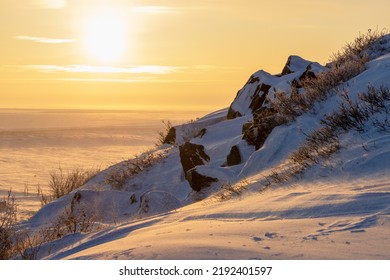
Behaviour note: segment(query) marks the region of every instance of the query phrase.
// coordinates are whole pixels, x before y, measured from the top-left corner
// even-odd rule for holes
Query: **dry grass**
[[[44,194],[38,185],[38,194],[41,198],[41,204],[44,205],[69,193],[79,188],[85,184],[100,172],[100,168],[93,168],[87,169],[79,168],[75,168],[66,172],[60,166],[58,169],[50,172],[50,177],[48,185],[50,192],[49,194]]]
[[[173,126],[172,122],[168,120],[169,121],[163,120],[162,119],[163,129],[163,130],[158,132],[157,141],[155,145],[157,147],[166,143],[167,143],[167,137]],[[170,143],[167,144],[175,144],[170,142]]]
[[[367,33],[361,34],[353,41],[345,45],[342,50],[332,55],[328,69],[316,75],[316,78],[308,78],[302,81],[303,90],[299,92],[297,88],[292,87],[292,92],[290,96],[282,92],[276,94],[274,100],[270,100],[271,106],[279,113],[289,120],[293,120],[298,116],[310,110],[317,102],[321,102],[326,100],[332,95],[339,90],[342,84],[361,73],[365,70],[365,65],[368,60],[375,58],[367,54],[367,50],[380,40],[385,34],[385,30],[381,31],[369,29]]]
[[[165,152],[151,150],[137,156],[133,159],[128,160],[121,163],[121,166],[114,171],[107,175],[106,182],[111,185],[115,189],[122,189],[123,187],[130,178],[136,175],[150,167],[160,161],[167,157],[167,153]]]
[[[332,63],[338,64],[342,64],[349,61],[354,60],[363,60],[367,59],[367,55],[368,55],[365,51],[371,47],[374,44],[379,41],[382,37],[386,35],[387,31],[386,29],[381,30],[375,29],[376,30],[368,29],[367,33],[360,33],[353,41],[348,43],[339,51],[333,54],[331,58]],[[372,57],[369,58],[372,59]]]
[[[289,156],[294,164],[305,166],[305,168],[317,163],[321,160],[329,157],[340,149],[340,145],[339,138],[342,133],[346,133],[352,130],[359,132],[364,132],[369,126],[370,119],[373,126],[378,128],[380,131],[387,132],[389,128],[388,113],[388,104],[390,101],[390,89],[385,87],[376,88],[369,86],[366,92],[360,94],[356,102],[353,102],[346,91],[342,94],[343,100],[338,109],[321,120],[322,127],[312,132],[306,137],[306,141],[294,152]],[[380,115],[384,116],[380,119],[375,116]]]
[[[17,210],[14,197],[9,190],[7,197],[1,200],[0,201],[0,260],[9,259],[14,253],[13,241],[13,237],[15,233],[14,226],[17,220]]]
[[[216,195],[217,200],[222,201],[230,200],[234,197],[239,197],[248,187],[250,183],[247,179],[244,179],[235,184],[227,183],[226,183],[221,186],[221,189]]]
[[[288,122],[287,118],[283,115],[279,113],[272,109],[267,109],[254,113],[253,121],[248,122],[243,125],[242,130],[243,137],[241,138],[244,140],[250,145],[254,145],[256,150],[260,149],[263,145],[269,135],[275,127],[282,125]]]

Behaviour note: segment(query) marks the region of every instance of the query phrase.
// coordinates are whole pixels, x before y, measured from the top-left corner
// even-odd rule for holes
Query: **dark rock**
[[[251,84],[260,82],[260,81],[259,77],[254,77],[256,76],[252,75],[251,76],[247,82],[247,84]]]
[[[312,65],[314,64],[309,64],[306,69],[304,73],[299,77],[299,81],[302,81],[306,79],[315,79],[316,77],[316,75],[312,68]]]
[[[257,86],[256,90],[254,94],[251,98],[252,98],[252,101],[249,107],[250,108],[252,109],[252,112],[255,112],[261,108],[268,94],[269,90],[271,87],[272,86],[263,83],[263,84]]]
[[[232,166],[237,165],[241,163],[241,155],[239,149],[237,145],[234,145],[231,149],[229,155],[227,157],[227,166]]]
[[[256,150],[260,149],[263,145],[268,137],[271,133],[274,128],[283,124],[286,123],[286,119],[278,114],[272,109],[265,109],[259,112],[253,114],[253,121],[244,124],[242,130],[243,135],[242,139],[246,141],[250,145],[254,145]]]
[[[317,79],[316,73],[320,72],[319,71],[315,71],[313,68],[314,63],[312,63],[308,65],[306,69],[299,77],[295,79],[291,82],[291,86],[292,92],[296,89],[299,89],[303,87],[303,84],[305,80]],[[318,69],[318,66],[317,67]]]
[[[74,210],[74,206],[75,208],[76,203],[80,203],[80,201],[82,197],[82,195],[78,192],[76,192],[73,197],[71,201],[71,206],[70,208],[72,213]]]
[[[207,129],[205,128],[201,129],[195,136],[195,137],[199,137],[202,138],[206,133]]]
[[[241,113],[234,110],[233,110],[231,106],[230,106],[228,111],[227,118],[229,120],[237,118],[242,116]]]
[[[284,91],[288,96],[292,92],[287,88],[291,85],[294,89],[298,89],[302,88],[302,80],[313,77],[326,68],[317,63],[306,60],[298,56],[294,55],[289,57],[281,75],[273,75],[263,70],[260,70],[251,75],[247,82],[238,92],[235,98],[231,104],[227,115],[227,119],[234,119],[238,117],[250,115],[262,109],[272,107],[272,103],[267,100],[273,100],[272,94],[278,92]]]
[[[186,142],[186,143],[179,147],[180,157],[181,163],[185,174],[187,179],[187,171],[199,165],[204,165],[204,163],[209,161],[210,160],[209,156],[205,153],[204,148],[204,146],[195,144],[188,142]]]
[[[176,129],[175,127],[171,127],[168,132],[168,133],[165,138],[163,142],[165,144],[167,144],[174,145],[176,141]]]
[[[130,204],[133,204],[138,202],[138,201],[135,194],[132,194],[130,198]]]
[[[301,82],[300,81],[302,80],[298,80],[294,79],[291,83],[291,87],[293,90],[293,88],[295,89],[302,88]]]
[[[292,56],[289,56],[287,61],[283,69],[281,74],[282,76],[287,75],[293,73],[297,71],[302,71],[308,67],[308,65],[312,62],[303,59],[303,58],[300,57],[295,55],[290,55]]]
[[[290,69],[289,67],[291,64],[291,57],[289,57],[282,71],[281,76],[287,75],[293,73]]]
[[[254,128],[254,123],[252,120],[251,122],[247,122],[243,124],[242,128],[242,132],[243,136],[242,139],[246,141],[248,144],[249,145],[255,146],[256,142],[256,136],[257,134]]]
[[[186,176],[189,183],[192,189],[198,192],[203,189],[208,187],[213,183],[218,181],[218,179],[201,174],[197,171],[196,167],[188,171],[187,172]]]

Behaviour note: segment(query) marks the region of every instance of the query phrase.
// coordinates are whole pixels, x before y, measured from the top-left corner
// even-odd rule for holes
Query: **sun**
[[[87,21],[85,31],[85,47],[88,55],[96,60],[100,62],[109,63],[116,62],[123,56],[126,49],[126,25],[116,14],[111,11],[104,10],[99,12],[93,17]]]

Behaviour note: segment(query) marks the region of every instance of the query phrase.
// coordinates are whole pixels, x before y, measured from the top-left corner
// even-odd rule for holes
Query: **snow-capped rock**
[[[283,70],[281,75],[273,75],[263,70],[258,71],[252,75],[242,89],[238,92],[236,97],[230,106],[227,116],[228,119],[233,119],[241,116],[253,114],[263,108],[268,108],[267,102],[267,98],[273,100],[275,92],[282,92],[288,95],[291,95],[291,86],[300,87],[300,83],[305,77],[314,78],[316,74],[325,69],[326,68],[315,62],[311,62],[303,59],[298,56],[290,56]]]

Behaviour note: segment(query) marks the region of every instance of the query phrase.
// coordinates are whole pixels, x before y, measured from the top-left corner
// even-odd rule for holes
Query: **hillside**
[[[280,74],[272,75],[262,70],[252,75],[228,108],[210,114],[193,122],[173,127],[168,132],[164,144],[134,159],[119,163],[101,172],[82,187],[46,205],[28,221],[20,226],[20,231],[55,236],[50,242],[41,242],[35,249],[37,258],[54,259],[388,259],[390,255],[390,176],[388,163],[390,159],[390,124],[387,119],[390,102],[390,35],[374,37],[370,32],[344,48],[330,64],[323,66],[296,56],[290,56]]]

